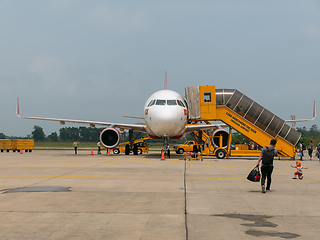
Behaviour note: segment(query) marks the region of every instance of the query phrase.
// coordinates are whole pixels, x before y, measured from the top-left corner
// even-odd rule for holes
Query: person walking
[[[316,148],[316,156],[319,160],[319,164],[320,162],[320,141],[318,145]]]
[[[311,140],[309,141],[308,150],[308,154],[310,158],[311,161],[312,159],[312,155],[314,146],[313,145],[313,141]]]
[[[274,166],[273,165],[273,160],[275,156],[278,156],[278,153],[276,149],[276,141],[277,140],[273,139],[270,142],[270,146],[268,147],[263,147],[258,161],[257,166],[261,163],[259,162],[262,161],[261,166],[261,172],[262,176],[261,181],[261,185],[262,193],[270,192],[271,181],[271,177],[273,170]],[[267,178],[267,186],[265,186],[265,182]]]
[[[74,143],[73,143],[75,154],[77,154],[77,148],[79,143],[76,139]]]
[[[299,151],[300,160],[304,160],[302,159],[303,157],[303,145],[301,141],[298,141]]]
[[[96,154],[101,154],[101,147],[100,146],[101,144],[99,140],[97,144],[98,148],[98,153]]]

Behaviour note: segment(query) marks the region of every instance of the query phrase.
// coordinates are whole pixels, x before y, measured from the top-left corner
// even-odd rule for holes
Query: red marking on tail
[[[17,115],[21,115],[19,113],[19,98],[17,98]]]
[[[165,82],[164,89],[167,90],[167,71],[165,71]]]
[[[315,118],[315,101],[314,101],[313,114],[313,118]]]

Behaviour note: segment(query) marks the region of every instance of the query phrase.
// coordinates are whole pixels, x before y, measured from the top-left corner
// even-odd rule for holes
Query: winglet
[[[167,71],[165,71],[165,81],[164,90],[167,90]]]

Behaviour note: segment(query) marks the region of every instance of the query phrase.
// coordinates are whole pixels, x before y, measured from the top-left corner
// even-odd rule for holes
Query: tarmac
[[[37,150],[31,153],[0,153],[0,239],[99,239],[148,240],[153,239],[178,240],[187,239],[194,240],[221,239],[225,240],[300,239],[320,239],[320,164],[318,159],[302,161],[302,166],[306,167],[303,180],[292,179],[295,169],[290,166],[296,163],[291,160],[275,160],[271,192],[261,193],[260,183],[249,182],[246,178],[251,169],[256,165],[257,158],[234,158],[219,160],[214,157],[204,157],[203,161],[183,161],[183,156],[174,154],[165,160],[160,160],[160,154],[147,154],[126,156],[122,154],[106,156],[105,152],[91,156],[89,151],[79,151],[76,156],[72,151]]]

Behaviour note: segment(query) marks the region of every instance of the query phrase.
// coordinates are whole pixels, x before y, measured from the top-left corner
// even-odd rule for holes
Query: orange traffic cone
[[[162,150],[161,159],[159,160],[165,160],[164,154],[164,150]]]
[[[20,150],[20,154],[23,154],[22,147]]]
[[[91,150],[91,155],[95,155],[93,153],[93,147]]]
[[[108,148],[107,152],[107,156],[110,156],[110,152]]]

